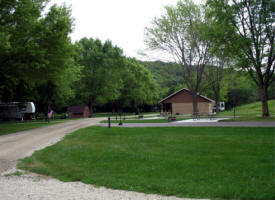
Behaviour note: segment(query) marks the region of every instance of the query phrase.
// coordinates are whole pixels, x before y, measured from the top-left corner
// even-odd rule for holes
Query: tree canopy
[[[119,110],[126,109],[134,111],[145,105],[158,105],[157,100],[170,94],[183,87],[189,88],[192,93],[194,113],[198,111],[197,98],[197,92],[208,96],[217,102],[227,100],[229,107],[261,99],[262,103],[263,116],[268,118],[269,114],[267,99],[275,96],[275,78],[274,74],[275,66],[274,42],[275,32],[275,1],[263,0],[208,0],[205,6],[197,5],[190,0],[179,1],[176,6],[166,6],[164,14],[155,18],[150,26],[146,30],[146,43],[152,49],[159,49],[174,55],[175,63],[140,61],[124,56],[122,49],[112,44],[111,40],[103,41],[91,38],[84,38],[72,43],[69,35],[73,29],[73,23],[70,7],[54,5],[45,10],[49,0],[0,0],[0,102],[17,101],[34,101],[39,111],[46,111],[50,107],[58,111],[64,111],[67,106],[80,104],[85,105],[89,104],[91,111],[96,107],[112,106]],[[259,93],[254,91],[257,86]]]
[[[42,13],[48,1],[46,0],[30,0],[10,1],[2,0],[0,4],[1,21],[0,22],[0,67],[1,71],[0,78],[0,98],[4,101],[20,101],[24,100],[26,95],[30,95],[30,90],[34,91],[37,88],[42,87],[47,88],[48,100],[47,104],[51,104],[51,99],[54,95],[54,88],[57,88],[61,81],[63,73],[68,71],[68,67],[73,65],[71,57],[73,53],[73,48],[70,39],[69,34],[72,30],[72,23],[71,12],[67,7],[63,6],[59,7],[54,4],[47,13]],[[33,91],[30,99],[39,99],[40,91],[35,95]]]
[[[222,31],[216,31],[213,37],[219,45],[231,52],[232,57],[236,60],[239,67],[248,72],[251,78],[258,87],[261,95],[262,105],[262,117],[268,117],[269,113],[267,101],[267,91],[269,86],[274,82],[275,58],[274,40],[275,34],[275,2],[268,0],[235,0],[231,1],[225,0],[208,0],[207,5],[210,11],[209,16],[215,24],[216,29]]]
[[[122,75],[123,86],[120,91],[120,95],[117,101],[118,102],[120,106],[129,107],[137,111],[138,106],[140,106],[146,104],[154,104],[158,98],[157,87],[155,81],[152,77],[150,71],[147,69],[137,61],[133,59],[127,58],[125,61],[125,68],[121,75]]]
[[[75,44],[77,51],[76,62],[78,65],[83,67],[81,71],[81,77],[76,86],[76,91],[77,97],[76,102],[86,104],[89,102],[91,111],[93,114],[93,108],[96,104],[98,106],[112,102],[117,109],[121,109],[124,107],[129,107],[136,108],[142,104],[151,104],[156,99],[155,90],[155,83],[151,77],[150,72],[139,63],[133,59],[127,58],[122,54],[122,50],[114,45],[109,41],[103,43],[98,39],[95,40],[91,38],[83,38]]]
[[[119,47],[113,46],[111,42],[107,41],[103,43],[97,39],[95,40],[91,38],[83,38],[75,44],[77,48],[77,54],[76,61],[79,65],[84,67],[83,68],[81,73],[81,77],[77,85],[77,94],[82,103],[90,103],[91,114],[93,111],[93,106],[103,104],[113,100],[117,99],[119,94],[119,90],[122,86],[122,82],[120,72],[124,67],[122,51]]]
[[[206,22],[204,16],[204,12],[203,8],[195,4],[191,0],[179,1],[177,6],[169,6],[165,7],[165,14],[158,18],[155,18],[150,28],[146,28],[146,42],[150,48],[163,50],[169,53],[175,57],[177,62],[182,66],[182,72],[183,80],[192,93],[193,101],[193,111],[198,112],[197,94],[199,91],[205,67],[209,61],[209,52],[210,44],[208,40],[204,40],[201,34],[201,30]]]

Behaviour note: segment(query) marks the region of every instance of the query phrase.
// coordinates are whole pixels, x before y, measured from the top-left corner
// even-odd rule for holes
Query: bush
[[[46,118],[46,117],[45,113],[38,113],[36,116],[37,119],[40,120],[45,120]]]
[[[55,119],[66,119],[66,113],[61,113],[59,114],[55,113],[54,116]]]

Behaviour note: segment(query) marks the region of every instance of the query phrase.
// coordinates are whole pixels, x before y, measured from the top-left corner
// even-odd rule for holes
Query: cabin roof
[[[179,90],[166,97],[160,101],[158,102],[161,103],[166,100],[172,97],[185,90],[186,91],[190,93],[192,92],[190,90],[186,88],[183,88]],[[209,98],[199,94],[197,94],[198,96],[206,100],[214,103],[215,101]]]

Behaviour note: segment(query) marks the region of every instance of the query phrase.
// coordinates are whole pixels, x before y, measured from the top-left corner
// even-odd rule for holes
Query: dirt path
[[[40,128],[6,135],[0,137],[0,174],[7,169],[15,167],[17,159],[23,158],[27,156],[32,154],[33,152],[37,150],[53,144],[57,142],[61,139],[67,134],[72,132],[78,129],[98,124],[98,123],[105,118],[87,118],[89,119],[73,120],[67,122],[45,127]]]

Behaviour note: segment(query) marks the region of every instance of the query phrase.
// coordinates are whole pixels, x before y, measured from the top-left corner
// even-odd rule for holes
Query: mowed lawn
[[[262,107],[261,102],[256,102],[248,104],[243,105],[236,107],[235,113],[238,117],[234,120],[235,119],[227,120],[228,121],[275,121],[275,100],[269,100],[268,103],[270,115],[272,117],[268,118],[263,118],[261,117],[262,113]],[[225,116],[231,116],[233,115],[233,111],[231,110],[226,110],[228,111],[220,112],[219,115],[220,117]]]
[[[274,128],[206,127],[186,127],[120,128],[90,127],[75,132],[65,137],[65,139],[54,145],[36,152],[30,157],[25,158],[19,164],[19,168],[28,170],[38,173],[52,176],[63,181],[81,181],[85,183],[111,188],[166,195],[173,195],[181,197],[206,198],[247,199],[275,199],[275,135]]]

